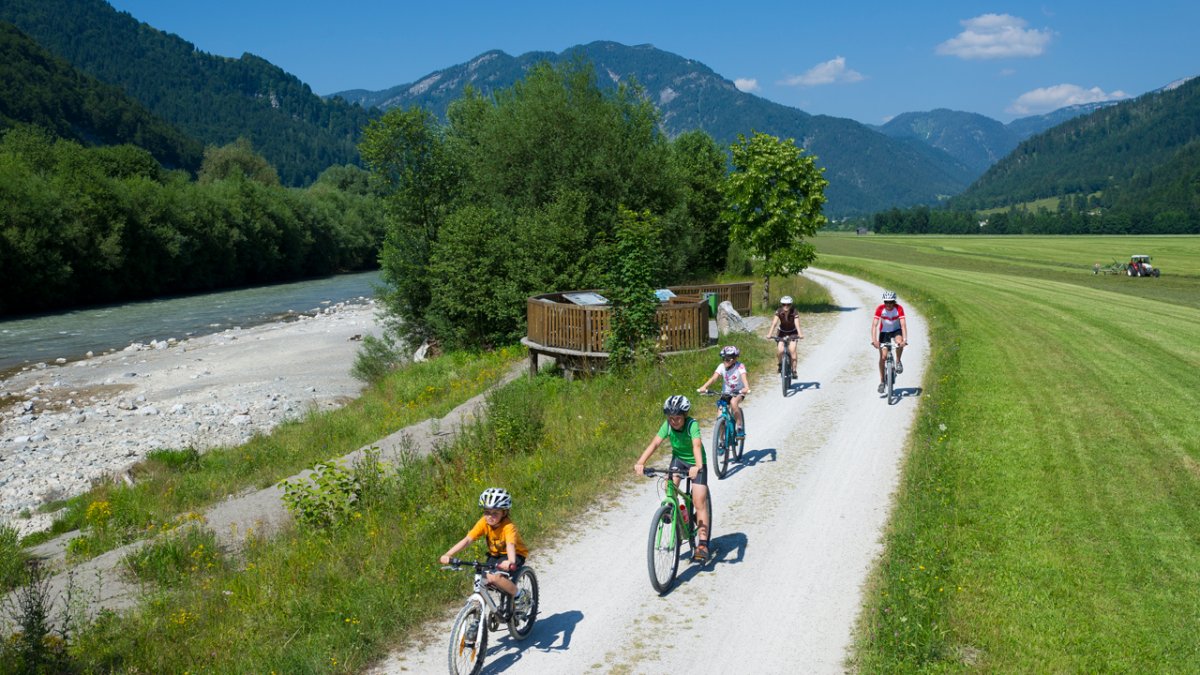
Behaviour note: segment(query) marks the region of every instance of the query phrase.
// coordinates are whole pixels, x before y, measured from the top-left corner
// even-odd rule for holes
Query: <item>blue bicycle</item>
[[[730,403],[732,395],[727,393],[703,392],[703,395],[712,395],[719,396],[716,404],[718,408],[718,415],[714,422],[712,442],[712,465],[718,479],[724,479],[727,473],[728,464],[732,461],[740,460],[744,451],[745,437],[739,438],[736,433],[737,425]],[[744,429],[746,411],[743,406],[742,411]]]

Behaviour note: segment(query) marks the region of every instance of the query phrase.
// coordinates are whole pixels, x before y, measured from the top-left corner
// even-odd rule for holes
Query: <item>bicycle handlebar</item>
[[[688,470],[677,468],[663,468],[643,467],[643,474],[648,477],[652,477],[656,475],[663,475],[669,477],[672,475],[678,475],[686,477],[688,474]]]
[[[477,572],[488,571],[498,571],[498,563],[492,563],[470,560],[464,560],[456,558],[450,558],[450,565],[443,565],[441,569],[448,571],[459,571],[465,568],[472,569]]]

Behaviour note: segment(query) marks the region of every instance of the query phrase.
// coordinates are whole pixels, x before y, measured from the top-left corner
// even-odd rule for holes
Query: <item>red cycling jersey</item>
[[[885,304],[881,304],[876,308],[874,316],[880,320],[879,333],[897,331],[901,329],[900,320],[905,316],[903,308],[898,302],[891,309],[887,308]]]

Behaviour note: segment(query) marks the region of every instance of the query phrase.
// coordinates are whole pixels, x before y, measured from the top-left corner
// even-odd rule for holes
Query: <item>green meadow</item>
[[[887,237],[821,236],[818,265],[867,278],[898,291],[902,300],[928,317],[931,335],[913,336],[931,346],[919,416],[880,563],[871,580],[856,642],[855,666],[863,672],[1195,672],[1200,661],[1200,445],[1195,428],[1200,406],[1200,361],[1195,330],[1200,323],[1200,237]],[[1165,270],[1161,280],[1092,275],[1092,262],[1149,253]]]

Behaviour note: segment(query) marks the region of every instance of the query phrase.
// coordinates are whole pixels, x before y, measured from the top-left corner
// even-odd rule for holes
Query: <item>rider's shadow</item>
[[[792,382],[786,395],[784,396],[790,396],[796,393],[802,392],[808,389],[820,389],[820,382],[814,382]]]
[[[744,533],[728,533],[712,539],[709,541],[710,550],[714,551],[709,559],[704,565],[694,564],[689,565],[678,575],[676,583],[669,592],[673,592],[685,584],[696,575],[703,571],[714,571],[716,564],[737,564],[743,561],[748,540]]]
[[[906,388],[893,388],[893,395],[898,403],[902,398],[915,397],[922,395],[923,391],[922,387],[910,387]]]
[[[569,648],[574,630],[583,618],[583,613],[577,610],[571,610],[552,615],[544,618],[538,617],[528,638],[522,641],[513,640],[506,632],[492,634],[500,637],[489,650],[482,673],[502,673],[520,660],[526,651],[533,649],[544,651],[561,651]]]
[[[726,475],[726,479],[746,468],[753,467],[760,463],[777,461],[777,451],[775,448],[752,449],[744,452],[741,459],[732,464],[727,471]]]

